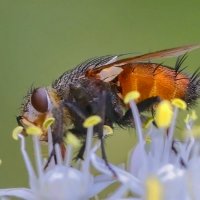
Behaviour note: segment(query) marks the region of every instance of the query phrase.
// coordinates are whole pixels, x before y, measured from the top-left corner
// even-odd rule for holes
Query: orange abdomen
[[[158,96],[162,99],[167,99],[169,100],[175,98],[180,98],[184,99],[186,94],[189,82],[189,78],[185,75],[172,69],[166,67],[158,64],[148,63],[139,63],[135,64],[130,64],[130,66],[124,66],[124,70],[122,72],[118,77],[119,83],[121,87],[122,91],[122,95],[125,96],[129,92],[135,90],[139,91],[141,96],[138,101],[141,101],[150,97]]]

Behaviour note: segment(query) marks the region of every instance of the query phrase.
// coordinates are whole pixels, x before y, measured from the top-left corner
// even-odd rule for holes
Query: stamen
[[[136,104],[134,100],[136,100],[140,96],[139,92],[135,91],[131,91],[133,92],[130,92],[125,96],[124,101],[125,103],[129,103],[130,107],[131,107],[132,113],[134,119],[137,135],[138,133],[138,139],[140,144],[144,144],[142,129],[142,125],[139,112],[137,108]]]
[[[83,171],[84,171],[83,173],[87,176],[88,176],[89,170],[90,155],[90,151],[92,144],[93,130],[93,126],[92,126],[88,128],[87,131],[86,143],[85,154],[85,160],[83,164]]]
[[[14,140],[18,140],[18,135],[22,133],[23,129],[23,127],[22,126],[18,126],[15,128],[14,129],[12,133],[12,136]]]
[[[67,167],[69,167],[72,159],[73,149],[74,148],[80,148],[81,146],[81,142],[74,134],[70,133],[68,133],[66,138],[65,139],[66,144],[67,144],[64,162]]]
[[[169,140],[172,141],[173,136],[175,128],[177,116],[178,116],[178,107],[175,107],[172,118],[171,122],[171,126],[169,127],[168,136]]]
[[[20,138],[21,142],[21,151],[25,164],[26,168],[28,172],[30,184],[30,186],[35,186],[37,182],[37,179],[34,171],[30,160],[25,148],[25,140],[23,135],[19,134],[18,137]]]
[[[89,117],[84,121],[83,126],[86,128],[88,128],[96,125],[102,121],[102,120],[98,115],[94,115]]]
[[[124,98],[124,103],[127,104],[134,100],[136,100],[140,97],[140,93],[137,91],[132,91],[128,93],[127,93],[125,97]]]
[[[52,136],[51,125],[55,122],[55,118],[51,117],[50,117],[46,119],[43,124],[43,128],[47,129],[48,131],[48,156],[50,157],[53,150],[53,141]],[[50,159],[49,164],[50,167],[52,164],[55,164],[55,160],[54,159]]]
[[[26,129],[26,133],[29,135],[33,135],[38,136],[42,135],[42,131],[41,128],[40,128],[36,126],[31,126]]]
[[[162,200],[163,198],[163,187],[158,179],[154,177],[149,177],[146,181],[146,198],[144,199],[149,200]]]
[[[168,134],[168,138],[167,136],[165,145],[164,149],[164,152],[166,152],[165,155],[165,161],[169,162],[169,156],[172,145],[173,136],[175,128],[177,116],[178,116],[178,107],[175,107],[174,112],[173,111],[169,111],[171,112],[171,124],[169,128]],[[167,118],[167,115],[165,115],[165,118]]]
[[[172,107],[169,101],[165,100],[164,100],[158,104],[155,115],[155,119],[156,125],[160,128],[168,128],[170,125],[172,120],[173,114]]]
[[[39,178],[39,181],[41,181],[43,177],[43,166],[42,162],[41,151],[39,138],[40,137],[33,135],[32,140],[33,138],[33,144],[34,148],[35,158],[37,169],[38,174]]]
[[[178,98],[174,98],[172,101],[172,105],[175,105],[173,106],[180,108],[178,109],[186,110],[187,106],[186,102]]]
[[[53,142],[51,128],[48,128],[48,156],[50,156],[53,150]],[[53,160],[52,158],[51,160]]]
[[[99,116],[95,115],[89,117],[84,121],[83,125],[86,129],[87,128],[86,146],[85,151],[85,160],[83,164],[83,172],[85,175],[85,177],[88,177],[89,173],[90,154],[90,150],[92,145],[93,129],[93,127],[102,121],[102,120]]]
[[[55,122],[55,118],[51,117],[50,117],[46,119],[43,124],[43,127],[47,129],[50,128],[51,125]]]
[[[135,91],[128,93],[125,97],[125,102],[129,102],[129,103],[132,113],[135,125],[136,131],[136,133],[138,137],[138,145],[140,153],[140,155],[142,159],[143,165],[146,166],[146,159],[145,142],[143,136],[142,125],[139,112],[136,104],[134,100],[138,98],[140,96],[139,92]]]

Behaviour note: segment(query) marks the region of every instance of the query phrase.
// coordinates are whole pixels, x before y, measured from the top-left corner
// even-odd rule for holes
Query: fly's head
[[[44,121],[49,117],[53,117],[53,110],[57,107],[59,107],[60,101],[60,99],[57,94],[55,90],[51,88],[40,87],[38,88],[30,90],[24,100],[24,103],[22,104],[21,115],[16,118],[19,125],[24,127],[24,133],[26,136],[26,129],[31,126],[35,126],[39,127],[42,131],[41,141],[42,140],[47,140],[47,131],[43,126]]]

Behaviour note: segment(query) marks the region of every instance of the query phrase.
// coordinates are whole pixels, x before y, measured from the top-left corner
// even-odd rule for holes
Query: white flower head
[[[113,179],[104,175],[100,175],[95,177],[91,174],[90,169],[90,154],[92,142],[93,130],[93,126],[89,126],[88,130],[86,148],[86,153],[85,160],[81,164],[80,168],[71,167],[72,148],[73,150],[72,144],[68,144],[66,150],[66,158],[62,158],[60,147],[57,143],[55,146],[55,152],[57,160],[56,164],[52,158],[48,165],[47,169],[44,169],[44,163],[41,154],[39,138],[37,135],[33,135],[33,140],[35,155],[36,164],[37,170],[37,174],[33,168],[31,162],[25,148],[25,140],[23,135],[19,134],[18,133],[18,137],[21,141],[21,151],[27,170],[29,178],[29,184],[30,188],[20,188],[0,189],[0,197],[12,196],[17,197],[22,199],[37,200],[55,200],[53,199],[66,200],[66,199],[81,200],[88,199],[96,195],[115,181]],[[51,130],[50,127],[48,132],[49,150],[49,156],[51,155],[53,146],[52,143],[52,137]],[[16,133],[15,136],[16,139]]]

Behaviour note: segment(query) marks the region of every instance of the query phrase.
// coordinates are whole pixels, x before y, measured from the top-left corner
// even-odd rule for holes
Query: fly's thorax
[[[53,82],[52,87],[53,88],[55,89],[60,96],[65,96],[65,97],[69,95],[69,85],[78,82],[79,80],[88,76],[92,76],[93,75],[89,73],[93,70],[97,69],[101,66],[112,63],[112,62],[116,61],[118,56],[114,55],[106,55],[108,56],[103,56],[89,59],[80,64],[71,70],[69,70],[62,74],[58,79]],[[103,70],[102,73],[99,74],[101,77],[106,78],[104,74],[106,74],[107,70]],[[112,69],[113,72],[114,70],[116,75],[116,70],[120,71],[120,68],[114,68],[109,68],[109,72]],[[106,81],[108,82],[108,78]],[[113,75],[112,78],[113,80]]]
[[[58,79],[53,82],[52,87],[56,92],[56,94],[62,98],[63,99],[67,98],[69,94],[69,88],[70,84],[74,83],[79,79],[81,75],[79,74],[77,74],[73,71],[75,70],[70,70],[72,71],[68,71],[61,75]]]

